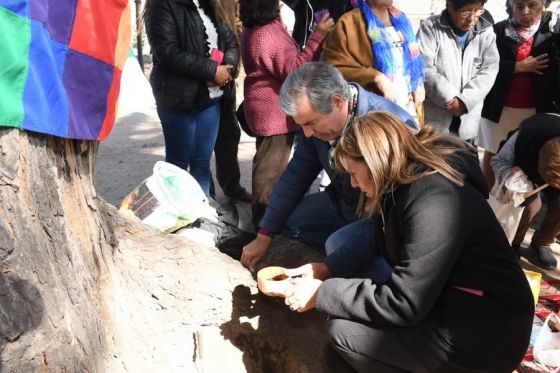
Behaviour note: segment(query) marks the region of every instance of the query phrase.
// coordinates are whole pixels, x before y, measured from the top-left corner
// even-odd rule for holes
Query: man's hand
[[[294,279],[290,280],[293,286],[286,291],[285,304],[289,306],[293,310],[297,310],[297,312],[304,312],[316,307],[316,304],[319,287],[322,285],[322,281],[317,279]]]
[[[241,263],[246,267],[252,272],[254,272],[256,263],[263,257],[267,250],[272,238],[261,234],[258,234],[256,238],[244,247],[242,252],[241,259]]]
[[[331,277],[331,274],[329,269],[325,263],[313,262],[315,263],[309,263],[297,268],[289,269],[285,270],[285,274],[290,277],[296,277],[300,276],[304,278],[310,279],[314,279],[325,280]]]
[[[533,73],[539,75],[543,75],[542,70],[545,70],[548,66],[549,61],[548,54],[545,53],[535,57],[529,56],[522,60],[523,61],[516,62],[514,69],[515,73]]]
[[[447,101],[445,108],[448,113],[452,115],[452,116],[459,117],[467,112],[467,110],[465,105],[462,100],[461,100],[457,97],[455,97],[448,102]]]

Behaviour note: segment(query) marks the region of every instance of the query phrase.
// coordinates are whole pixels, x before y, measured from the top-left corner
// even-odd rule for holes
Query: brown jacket
[[[323,46],[323,50],[325,61],[340,70],[346,80],[356,82],[368,90],[379,94],[379,91],[373,82],[374,78],[382,73],[374,68],[374,60],[371,46],[371,42],[366,32],[366,25],[361,12],[360,8],[356,8],[351,11],[346,13],[340,18],[335,27],[328,35]]]
[[[382,73],[374,68],[374,58],[371,45],[371,41],[366,32],[366,25],[360,9],[356,8],[351,11],[344,14],[338,21],[334,28],[327,37],[323,45],[323,55],[326,62],[336,67],[342,74],[346,80],[356,82],[369,91],[378,94],[382,94],[373,82],[375,77]],[[416,107],[419,122],[423,125],[423,107],[421,105]]]

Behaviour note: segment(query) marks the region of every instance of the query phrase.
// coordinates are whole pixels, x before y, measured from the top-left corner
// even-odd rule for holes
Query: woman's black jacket
[[[208,106],[210,100],[207,84],[214,79],[218,64],[214,61],[209,59],[210,49],[207,43],[205,28],[195,5],[192,0],[149,0],[145,16],[146,29],[153,56],[153,67],[150,79],[157,104],[170,109],[187,112],[196,112]],[[225,53],[222,64],[233,64],[232,76],[236,75],[239,58],[239,45],[234,32],[217,19],[210,0],[199,0],[201,6],[216,26],[218,33],[218,48]],[[235,83],[231,81],[224,89],[224,100],[230,100],[234,99],[232,91]]]
[[[560,112],[559,67],[558,61],[560,50],[560,34],[551,32],[549,24],[552,18],[551,12],[545,11],[542,16],[539,29],[535,35],[531,55],[535,57],[544,53],[548,53],[549,63],[543,75],[532,74],[534,78],[534,91],[530,92],[534,97],[536,112]],[[495,24],[496,41],[500,57],[500,68],[494,85],[485,99],[481,116],[495,122],[499,122],[504,104],[510,89],[514,76],[514,71],[519,44],[510,38],[506,37],[504,32],[506,22],[505,20]]]

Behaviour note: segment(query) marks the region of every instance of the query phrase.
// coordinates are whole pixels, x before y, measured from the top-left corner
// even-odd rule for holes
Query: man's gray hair
[[[329,114],[333,108],[333,98],[336,93],[342,96],[345,100],[349,100],[351,96],[349,85],[338,70],[334,67],[323,62],[310,62],[304,64],[288,76],[281,87],[280,96],[280,106],[286,115],[293,116],[296,114],[300,98],[306,96],[313,108],[317,111],[324,114]]]

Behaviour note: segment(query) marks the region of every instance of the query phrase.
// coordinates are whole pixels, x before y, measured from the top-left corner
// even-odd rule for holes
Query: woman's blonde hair
[[[334,153],[335,166],[340,171],[346,171],[347,167],[345,160],[350,159],[365,162],[372,176],[373,188],[373,195],[366,201],[363,194],[357,212],[362,216],[370,216],[381,209],[380,205],[383,193],[391,189],[394,184],[409,184],[425,176],[438,173],[459,186],[463,186],[463,175],[451,166],[446,159],[458,151],[467,151],[467,144],[456,137],[446,134],[438,134],[430,127],[424,127],[419,132],[415,133],[396,116],[388,112],[376,111],[362,116],[356,117],[346,126],[336,146]]]
[[[538,173],[544,181],[554,188],[556,189],[560,189],[560,136],[557,136],[546,142],[539,151],[538,166]]]

